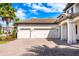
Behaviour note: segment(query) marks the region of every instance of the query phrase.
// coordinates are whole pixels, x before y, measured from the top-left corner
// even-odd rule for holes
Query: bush
[[[2,34],[2,25],[0,23],[0,34]]]
[[[14,29],[12,33],[12,37],[15,38],[16,38],[16,29]]]
[[[14,29],[12,33],[12,34],[4,36],[0,36],[0,41],[10,41],[15,40],[16,36],[16,29]]]
[[[0,41],[2,41],[2,37],[0,35]]]
[[[11,41],[15,39],[11,37],[13,36],[0,36],[0,41]]]
[[[4,36],[0,36],[0,41],[5,40],[7,38]]]
[[[11,37],[13,36],[6,36],[4,40],[6,41],[10,41],[15,40]]]

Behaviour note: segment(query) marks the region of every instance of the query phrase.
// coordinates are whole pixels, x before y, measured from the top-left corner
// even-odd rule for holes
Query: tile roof
[[[54,23],[52,24],[56,23],[57,19],[30,19],[32,20],[28,20],[17,22],[14,23],[16,24],[45,24]]]

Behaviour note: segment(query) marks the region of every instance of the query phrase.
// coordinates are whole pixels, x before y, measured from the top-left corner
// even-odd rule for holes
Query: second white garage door
[[[46,29],[35,29],[31,34],[31,38],[55,38],[57,35],[57,31],[56,30]]]

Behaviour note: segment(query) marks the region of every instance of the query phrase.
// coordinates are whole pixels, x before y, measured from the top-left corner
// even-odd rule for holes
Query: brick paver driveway
[[[78,44],[74,45],[68,45],[64,43],[65,42],[58,40],[60,39],[17,39],[15,40],[10,42],[6,44],[1,44],[0,47],[0,55],[5,56],[29,56],[33,55],[31,56],[37,55],[44,56],[48,55],[49,56],[61,56],[64,55],[62,56],[71,55],[69,56],[75,55],[79,55],[79,45]]]

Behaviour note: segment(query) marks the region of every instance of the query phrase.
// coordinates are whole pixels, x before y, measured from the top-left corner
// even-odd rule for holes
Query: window
[[[71,13],[73,13],[73,6],[71,9]]]
[[[76,31],[76,35],[77,33],[77,24],[75,27]]]
[[[71,9],[69,9],[69,13],[71,13]]]

